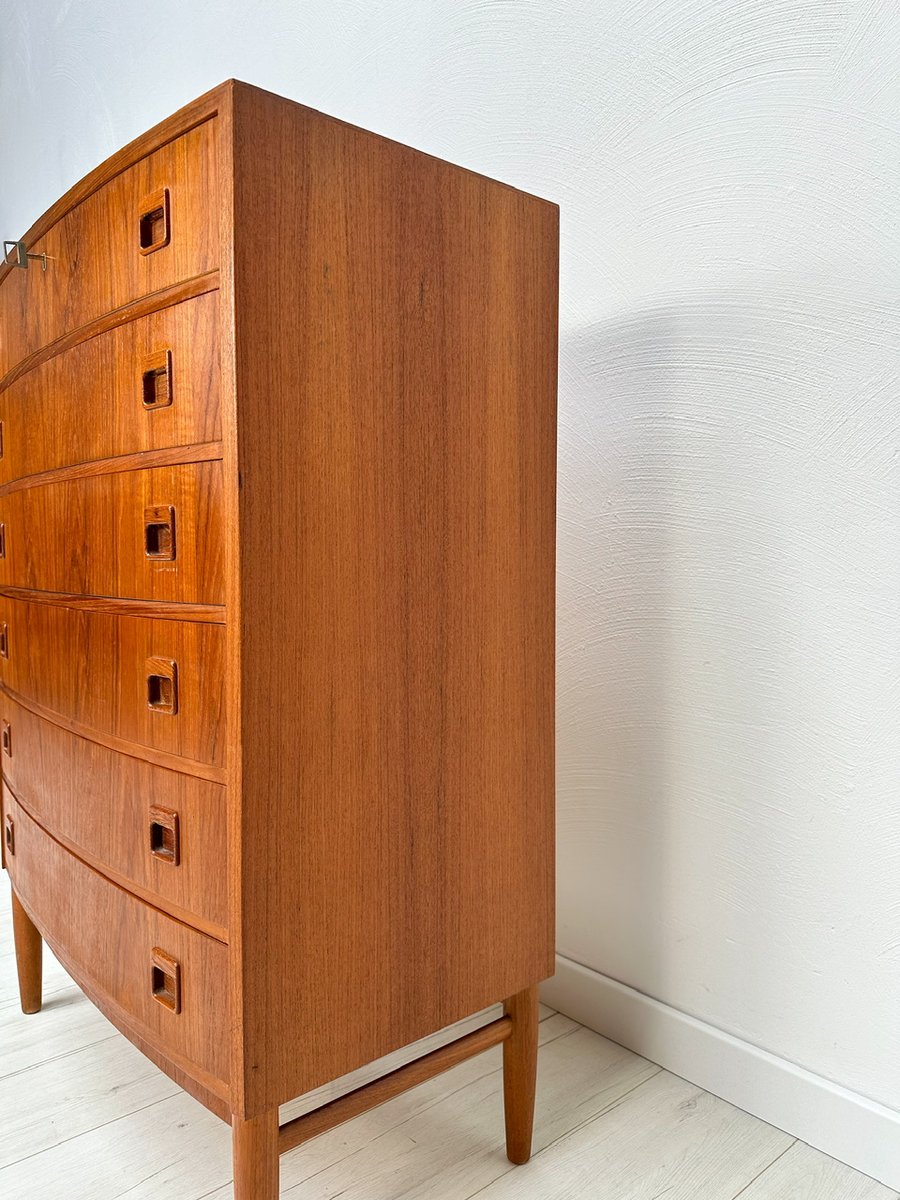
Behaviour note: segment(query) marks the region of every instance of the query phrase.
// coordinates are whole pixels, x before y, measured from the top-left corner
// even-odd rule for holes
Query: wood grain
[[[71,210],[85,201],[101,188],[144,158],[214,117],[219,109],[220,102],[228,97],[234,80],[229,80],[188,103],[164,120],[134,139],[101,163],[75,184],[41,216],[21,238],[30,249],[55,224]],[[15,268],[3,262],[0,266],[0,284]]]
[[[27,356],[66,332],[139,297],[216,268],[219,258],[217,223],[212,218],[218,180],[216,123],[207,121],[118,174],[52,225],[28,249],[36,254],[46,253],[49,260],[46,272],[34,267],[12,271],[3,276],[3,303],[0,307],[0,378]],[[139,254],[138,225],[141,205],[148,195],[164,187],[170,191],[172,238],[166,248],[149,255]]]
[[[225,784],[227,772],[224,767],[217,766],[138,744],[81,724],[76,720],[64,716],[16,693],[6,685],[2,685],[3,693],[20,706],[26,708],[36,716],[84,739],[93,741],[124,756],[137,758],[168,770],[216,783]]]
[[[20,378],[49,360],[94,338],[169,307],[206,294],[217,289],[219,285],[219,271],[215,269],[150,293],[91,320],[82,325],[68,328],[66,332],[22,359],[0,379],[0,392],[10,387]]]
[[[23,907],[15,891],[12,889],[11,900],[16,962],[21,1008],[24,1013],[30,1015],[40,1012],[42,1005],[42,968],[43,944],[40,934]],[[12,855],[12,851],[7,850],[7,855]]]
[[[69,467],[59,467],[0,485],[0,498],[51,484],[67,484],[82,479],[96,479],[96,475],[116,475],[135,470],[148,470],[163,467],[177,467],[200,462],[217,462],[222,456],[222,442],[205,442],[198,445],[182,446],[169,446],[161,450],[139,450],[133,454],[126,454],[113,458],[101,458],[87,462],[78,462]]]
[[[232,1122],[232,1134],[234,1177],[234,1200],[278,1200],[280,1192],[279,1185],[278,1124],[277,1111],[270,1111],[248,1121],[235,1116]]]
[[[0,589],[0,595],[14,600],[67,607],[74,609],[129,616],[140,616],[160,620],[183,620],[221,625],[225,623],[225,608],[219,605],[196,605],[184,603],[171,603],[98,596],[78,596],[70,593],[52,592],[23,588],[5,587]]]
[[[810,1146],[798,1141],[755,1179],[741,1194],[740,1200],[842,1200],[897,1200],[897,1194],[891,1189],[831,1158]]]
[[[553,972],[553,866],[554,540],[557,209],[551,205],[264,93],[238,86],[234,93],[234,278],[223,275],[223,299],[235,307],[240,577],[226,604],[235,617],[230,661],[240,680],[241,761],[230,777],[242,800],[232,835],[242,978],[235,1079],[245,1115],[252,1115],[520,990]],[[258,230],[266,229],[279,255],[259,256]],[[271,711],[276,696],[280,731],[271,741]]]
[[[539,1019],[539,999],[537,986],[532,986],[508,999],[504,1011],[511,1020],[512,1032],[503,1047],[504,1101],[507,1157],[514,1165],[528,1162],[531,1155],[536,1083]]]
[[[515,1144],[525,1145],[533,1086],[533,986],[553,970],[554,487],[558,214],[554,205],[234,82],[201,99],[93,174],[34,227],[28,249],[52,255],[48,272],[0,272],[0,423],[10,453],[0,461],[0,709],[11,743],[4,804],[24,831],[10,869],[26,910],[61,961],[126,1034],[219,1114],[224,1100],[233,1118],[236,1194],[243,1200],[278,1195],[277,1106],[519,992],[497,1029],[518,1031],[509,1073]],[[424,1060],[302,1122],[307,1132],[425,1077],[460,1049]],[[148,208],[168,210],[170,230],[147,216]]]
[[[218,461],[222,456],[222,442],[212,442],[135,452],[98,460],[83,461],[43,472],[0,485],[0,498],[20,492],[58,483],[65,483],[100,476],[178,465]]]
[[[225,760],[226,724],[223,708],[224,630],[216,625],[168,621],[161,622],[0,598],[0,619],[8,624],[9,658],[0,662],[0,678],[14,693],[85,727],[185,758],[221,765]],[[154,711],[148,706],[147,661],[153,658],[173,660],[179,664],[178,711],[173,715]]]
[[[51,591],[177,602],[220,604],[224,598],[222,530],[222,476],[219,462],[209,462],[99,475],[61,481],[0,497],[0,519],[6,526],[6,556],[0,562],[0,585]],[[174,561],[159,561],[146,557],[144,515],[147,508],[167,505],[176,509],[177,551]]]
[[[15,741],[13,756],[3,761],[3,776],[19,800],[24,803],[40,824],[98,869],[112,873],[115,880],[143,890],[146,898],[171,914],[223,940],[227,937],[226,848],[226,800],[224,787],[114,752],[100,743],[73,734],[38,717],[5,694],[0,694],[0,715],[12,725]],[[152,856],[149,849],[149,811],[156,804],[179,814],[180,859],[175,867]]]
[[[128,323],[79,344],[65,354],[47,360],[0,393],[0,419],[3,423],[3,445],[0,460],[0,483],[81,462],[172,447],[220,441],[221,435],[219,386],[217,293],[212,292]],[[171,351],[173,403],[155,410],[144,407],[142,395],[143,364],[152,353],[167,349]]]
[[[220,943],[168,917],[119,888],[89,868],[42,831],[4,787],[3,808],[15,821],[16,849],[6,862],[15,891],[33,922],[79,983],[84,982],[103,1007],[122,1011],[141,1037],[174,1061],[183,1060],[195,1077],[218,1080],[219,1091],[228,1079],[227,1008],[222,995],[228,950]],[[183,1011],[176,1016],[156,1001],[151,993],[151,956],[154,947],[161,947],[181,963],[183,976]]]

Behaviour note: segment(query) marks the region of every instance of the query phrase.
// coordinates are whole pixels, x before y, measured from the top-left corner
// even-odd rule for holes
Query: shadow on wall
[[[900,431],[894,398],[900,370],[896,324],[884,321],[884,308],[844,296],[760,290],[687,297],[563,336],[560,363],[558,628],[559,953],[819,1071],[835,1054],[835,1028],[859,1002],[871,1012],[873,983],[886,995],[899,983],[897,955],[885,959],[891,897],[888,870],[872,869],[887,829],[899,833],[888,799],[898,787],[894,664],[900,651]],[[881,1072],[876,1037],[860,1029],[849,1075]],[[809,1011],[825,1014],[819,1028],[810,1029]]]
[[[666,870],[665,801],[668,750],[666,719],[670,613],[667,598],[667,529],[661,515],[668,507],[659,489],[669,485],[653,466],[662,429],[652,419],[671,408],[665,361],[672,353],[673,330],[664,311],[598,326],[562,338],[560,349],[558,615],[558,778],[560,842],[560,952],[591,965],[614,962],[631,979],[640,964],[660,964],[663,950],[660,938],[661,879]]]

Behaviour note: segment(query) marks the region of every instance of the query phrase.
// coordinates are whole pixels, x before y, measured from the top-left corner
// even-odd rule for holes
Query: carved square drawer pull
[[[180,860],[180,843],[179,814],[174,811],[151,805],[150,812],[150,848],[152,856],[165,863],[177,866]]]
[[[147,409],[157,409],[170,406],[173,400],[172,387],[172,351],[167,349],[146,357],[142,377],[142,404]]]
[[[142,255],[150,254],[166,246],[170,239],[170,210],[168,189],[163,189],[147,198],[142,206],[139,221],[139,248]]]
[[[181,1013],[181,966],[176,960],[156,946],[152,951],[151,980],[151,988],[154,999],[164,1007],[176,1014]]]
[[[155,506],[144,509],[145,557],[158,560],[174,560],[176,556],[175,517],[175,506]]]
[[[175,715],[178,710],[177,664],[174,660],[159,658],[151,658],[146,661],[147,679],[147,703],[150,710]]]

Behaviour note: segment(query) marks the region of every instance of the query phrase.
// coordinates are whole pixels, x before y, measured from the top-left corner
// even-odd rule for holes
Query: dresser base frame
[[[504,1004],[504,1016],[322,1106],[279,1126],[277,1108],[251,1119],[231,1116],[235,1200],[279,1200],[280,1155],[497,1045],[503,1045],[503,1075],[507,1157],[515,1164],[527,1163],[531,1153],[538,1042],[538,989],[536,984],[512,996]],[[43,938],[13,890],[12,895],[13,927],[20,996],[23,1012],[33,1014],[41,1010]]]
[[[233,1117],[234,1200],[279,1200],[279,1155],[381,1104],[496,1045],[503,1044],[504,1097],[507,1155],[512,1163],[527,1163],[531,1153],[537,1058],[538,990],[536,985],[517,993],[505,1003],[503,1017],[279,1127],[277,1110],[249,1120]]]

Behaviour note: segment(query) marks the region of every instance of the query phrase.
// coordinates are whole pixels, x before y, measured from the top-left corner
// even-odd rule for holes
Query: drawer
[[[221,461],[215,461],[80,477],[14,490],[0,497],[0,535],[0,585],[79,594],[210,604],[224,603]]]
[[[32,713],[5,694],[0,694],[0,709],[12,755],[2,754],[3,774],[17,797],[25,803],[43,827],[72,846],[92,865],[143,891],[145,897],[189,921],[198,920],[209,930],[222,936],[227,924],[226,792],[220,785],[160,767],[76,735]]]
[[[30,252],[49,256],[46,271],[33,259],[26,271],[14,267],[3,282],[0,309],[0,379],[30,354],[64,334],[135,299],[219,266],[218,204],[215,122],[210,120],[155,152],[114,178],[55,223],[42,238],[28,248]]]
[[[104,878],[60,845],[37,824],[3,786],[5,861],[17,894],[49,944],[84,989],[172,1061],[185,1066],[197,1079],[218,1081],[217,1092],[223,1093],[228,1079],[229,1022],[228,1018],[227,949],[222,943],[171,918]]]
[[[0,657],[0,679],[19,696],[89,734],[95,733],[203,763],[222,766],[225,754],[224,665],[224,625],[117,615],[0,597],[0,622],[5,625],[5,658]],[[5,747],[2,759],[11,757]]]
[[[120,455],[220,440],[221,432],[218,357],[218,293],[212,292],[131,322],[82,343],[38,365],[0,393],[0,483],[73,464]]]

